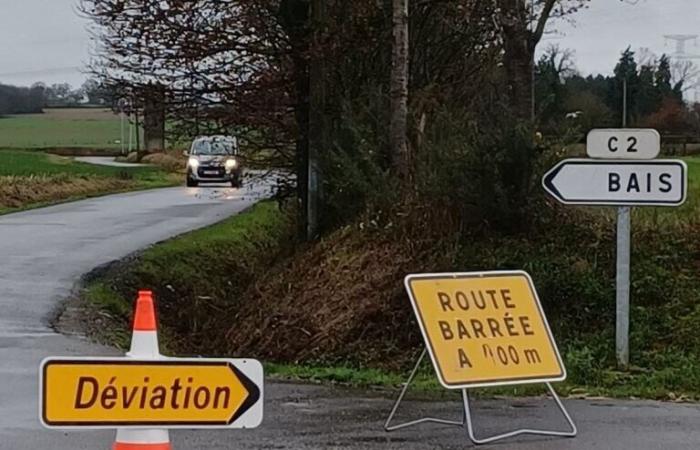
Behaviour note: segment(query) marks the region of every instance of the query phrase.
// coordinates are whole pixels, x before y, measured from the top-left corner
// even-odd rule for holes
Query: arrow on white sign
[[[687,193],[687,165],[681,160],[626,161],[599,161],[587,159],[570,159],[561,162],[549,171],[543,178],[543,185],[546,191],[565,204],[624,206],[679,206],[685,202]]]

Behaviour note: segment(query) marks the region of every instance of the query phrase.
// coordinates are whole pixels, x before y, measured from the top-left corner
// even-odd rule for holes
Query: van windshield
[[[197,155],[215,155],[217,156],[234,155],[234,149],[232,143],[224,141],[211,141],[203,140],[201,141],[196,141],[193,146],[192,154]]]

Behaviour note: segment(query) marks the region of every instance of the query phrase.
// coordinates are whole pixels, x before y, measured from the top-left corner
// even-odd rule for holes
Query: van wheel
[[[187,187],[198,187],[199,184],[198,181],[197,181],[193,179],[188,176],[186,182]]]

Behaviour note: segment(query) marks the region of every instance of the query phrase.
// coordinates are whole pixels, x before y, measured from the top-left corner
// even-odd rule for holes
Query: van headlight
[[[195,170],[199,167],[199,161],[195,158],[190,158],[188,161],[188,166]]]
[[[229,171],[230,171],[238,167],[238,163],[237,160],[233,159],[228,159],[230,160],[226,160],[225,164],[225,168]]]

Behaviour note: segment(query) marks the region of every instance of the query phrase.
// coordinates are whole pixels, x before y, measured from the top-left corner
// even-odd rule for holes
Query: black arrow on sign
[[[249,394],[243,404],[233,414],[228,423],[229,425],[236,421],[259,401],[260,397],[260,390],[258,386],[240,370],[229,362],[228,367],[241,382],[244,387]]]

